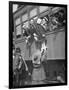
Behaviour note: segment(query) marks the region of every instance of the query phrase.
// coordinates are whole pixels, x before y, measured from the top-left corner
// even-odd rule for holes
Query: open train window
[[[65,26],[66,21],[65,17],[66,19],[66,16],[65,9],[61,8],[57,8],[55,9],[57,10],[53,9],[54,11],[52,15],[51,14],[51,19],[52,25],[55,25],[53,26],[57,25],[57,28],[60,28]],[[55,11],[56,11],[56,12],[55,13]]]

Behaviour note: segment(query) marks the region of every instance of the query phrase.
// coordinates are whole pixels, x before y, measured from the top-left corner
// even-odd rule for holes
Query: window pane
[[[16,23],[16,25],[20,24],[20,18],[16,19],[15,25]]]
[[[28,14],[24,14],[22,17],[22,21],[24,21],[28,20]]]
[[[35,17],[33,16],[37,15],[37,9],[36,8],[30,11],[30,18]]]
[[[16,35],[21,35],[21,25],[20,25],[16,27]]]
[[[48,8],[48,6],[40,6],[39,9],[40,13],[46,11]]]

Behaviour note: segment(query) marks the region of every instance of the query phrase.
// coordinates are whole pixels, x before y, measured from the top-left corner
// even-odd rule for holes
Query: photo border
[[[65,4],[56,4],[46,3],[42,3],[30,2],[26,2],[22,1],[24,2],[16,1],[9,1],[9,87],[10,89],[17,88],[26,88],[37,87],[41,87],[54,86],[60,86],[67,85],[67,62],[68,64],[67,59],[67,5]],[[17,4],[24,5],[22,4],[27,5],[36,5],[40,6],[38,5],[44,6],[48,5],[49,6],[54,6],[65,7],[66,9],[66,22],[65,35],[65,69],[66,67],[65,72],[65,83],[52,84],[48,84],[40,85],[42,84],[38,85],[28,85],[20,87],[13,87],[13,67],[12,69],[13,61],[12,54],[13,46],[12,48],[13,44],[13,35],[12,30],[14,29],[13,25],[14,27],[13,18],[13,11],[12,13],[13,9],[12,6],[13,4]],[[17,12],[16,10],[15,14]]]

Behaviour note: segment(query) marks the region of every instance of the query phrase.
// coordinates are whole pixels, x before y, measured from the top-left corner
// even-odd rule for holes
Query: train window
[[[22,21],[24,22],[24,21],[28,20],[28,14],[24,14],[22,17]]]
[[[47,10],[48,10],[48,6],[40,6],[39,9],[40,14],[41,13]]]
[[[21,25],[18,25],[16,28],[16,36],[17,38],[21,37]]]
[[[34,9],[30,11],[30,18],[31,18],[37,15],[37,8],[34,8]]]
[[[15,26],[16,25],[20,24],[20,18],[17,18],[15,22]]]

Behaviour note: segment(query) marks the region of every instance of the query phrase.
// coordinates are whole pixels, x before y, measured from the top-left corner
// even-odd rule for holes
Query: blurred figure
[[[15,54],[16,52],[15,59],[15,65],[14,74],[16,78],[16,84],[17,86],[21,86],[24,85],[25,80],[27,76],[27,72],[26,69],[23,59],[21,55],[21,51],[19,47],[17,48],[16,49]]]
[[[45,80],[46,78],[43,66],[41,62],[41,52],[42,51],[38,50],[33,54],[32,58],[33,66],[32,79],[32,84],[37,84],[38,81],[38,85],[41,81],[41,80]]]
[[[44,17],[41,22],[41,24],[46,31],[47,31],[48,27],[48,23],[49,21],[47,17]]]

